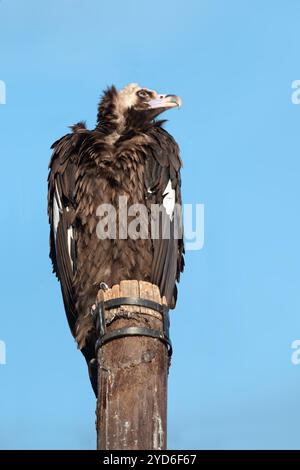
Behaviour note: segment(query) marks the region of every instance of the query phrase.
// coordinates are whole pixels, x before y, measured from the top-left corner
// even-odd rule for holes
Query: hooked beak
[[[162,108],[166,109],[169,108],[179,107],[182,105],[182,101],[180,97],[175,95],[170,94],[167,94],[163,95],[157,95],[157,97],[153,99],[148,102],[149,108],[153,109]]]

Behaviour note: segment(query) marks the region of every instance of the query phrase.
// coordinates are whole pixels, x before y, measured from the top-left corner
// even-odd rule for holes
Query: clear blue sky
[[[74,448],[95,449],[95,403],[83,358],[77,350],[67,327],[58,283],[52,274],[48,254],[48,229],[46,213],[46,178],[51,143],[66,132],[68,125],[85,118],[91,128],[95,121],[97,100],[103,88],[112,83],[119,87],[131,82],[182,96],[185,106],[179,111],[170,111],[168,129],[180,143],[184,162],[183,189],[185,203],[205,203],[205,245],[201,251],[188,253],[176,311],[172,313],[172,337],[175,349],[169,381],[169,447],[175,449],[253,449],[300,448],[299,424],[300,367],[291,364],[291,341],[300,338],[300,272],[299,223],[300,173],[299,138],[300,107],[291,103],[291,82],[299,78],[300,4],[298,0],[237,0],[141,1],[133,0],[105,2],[94,0],[1,0],[0,5],[0,80],[5,81],[7,89],[6,105],[0,105],[1,198],[0,267],[1,302],[0,337],[7,344],[7,365],[0,365],[0,448]]]

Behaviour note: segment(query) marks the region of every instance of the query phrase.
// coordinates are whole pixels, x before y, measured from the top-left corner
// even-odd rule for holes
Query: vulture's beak
[[[148,103],[150,108],[152,109],[163,108],[167,109],[168,108],[179,107],[182,105],[182,101],[180,97],[175,95],[169,94],[162,95],[161,93],[161,95],[157,95],[157,97],[153,99],[151,99]]]

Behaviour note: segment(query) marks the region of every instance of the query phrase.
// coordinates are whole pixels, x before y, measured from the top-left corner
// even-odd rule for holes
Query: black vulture
[[[48,188],[48,211],[50,226],[50,255],[54,270],[60,282],[65,309],[71,331],[88,363],[94,362],[97,336],[93,312],[100,283],[111,287],[123,280],[143,280],[158,285],[170,308],[174,308],[177,296],[176,284],[184,265],[183,255],[184,251],[182,230],[178,230],[178,236],[174,235],[174,224],[181,224],[181,212],[174,209],[181,206],[180,169],[182,165],[178,145],[170,134],[163,127],[164,121],[156,119],[163,111],[181,105],[181,98],[171,94],[160,94],[153,90],[131,84],[119,91],[113,85],[105,91],[99,103],[96,127],[90,131],[82,121],[71,127],[71,132],[55,142],[52,146],[53,152],[49,167]],[[117,236],[99,236],[99,207],[105,203],[117,208],[121,197],[126,197],[128,207],[142,203],[150,217],[146,224],[149,228],[154,219],[169,220],[169,236],[163,236],[164,230],[160,228],[156,236],[125,237]],[[90,371],[92,384],[96,393],[96,374]],[[162,210],[155,217],[150,209],[158,205]]]

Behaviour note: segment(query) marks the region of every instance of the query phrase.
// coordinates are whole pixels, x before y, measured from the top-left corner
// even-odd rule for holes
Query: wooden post
[[[153,450],[166,449],[167,437],[167,381],[169,362],[167,348],[159,339],[141,336],[134,336],[115,339],[102,346],[98,351],[98,389],[97,412],[97,450]],[[126,327],[144,327],[163,330],[162,315],[158,312],[144,307],[130,306],[123,306],[111,309],[106,314],[107,332]],[[105,300],[122,297],[139,297],[163,304],[158,287],[146,282],[136,281],[124,281],[105,292],[99,291],[98,300]]]

